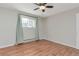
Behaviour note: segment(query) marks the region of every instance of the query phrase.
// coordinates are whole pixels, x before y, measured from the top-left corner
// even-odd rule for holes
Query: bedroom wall
[[[28,13],[22,12],[16,10],[4,8],[0,8],[0,48],[2,48],[14,45],[16,44],[16,27],[18,18],[18,14],[22,14],[29,15]],[[40,35],[42,35],[42,26],[39,25],[40,30],[39,28],[39,30],[40,34],[38,35],[41,37]],[[39,23],[42,22],[41,20]]]
[[[61,44],[67,45],[72,47],[76,47],[76,13],[79,13],[79,8],[75,8],[75,9],[70,10],[54,15],[50,16],[46,19],[47,33],[47,38],[48,36],[47,40],[53,41]]]
[[[47,30],[46,26],[47,28],[46,24],[45,20],[46,22],[46,18],[41,18],[39,21],[38,26],[39,24],[39,39],[47,39],[46,28]]]
[[[13,45],[16,43],[16,28],[17,16],[16,12],[9,10],[5,8],[0,8],[0,48]]]

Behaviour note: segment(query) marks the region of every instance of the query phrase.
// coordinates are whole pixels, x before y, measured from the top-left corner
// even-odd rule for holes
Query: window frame
[[[31,16],[20,14],[19,13],[19,17],[21,21],[21,24],[24,24],[22,22],[22,15],[25,19],[27,16],[27,19],[29,19],[33,18],[38,19],[37,17]],[[22,25],[22,27],[30,28],[34,28],[37,27],[37,21],[38,20],[32,20],[35,21],[36,26],[35,24],[35,26],[24,26]]]

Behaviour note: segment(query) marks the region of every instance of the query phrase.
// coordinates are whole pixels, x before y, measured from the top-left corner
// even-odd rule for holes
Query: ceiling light
[[[46,8],[45,6],[40,6],[41,11],[42,10]]]

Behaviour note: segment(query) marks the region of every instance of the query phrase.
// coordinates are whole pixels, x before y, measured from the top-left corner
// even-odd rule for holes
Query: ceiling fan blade
[[[46,6],[46,8],[53,8],[53,6]]]
[[[34,3],[35,5],[40,6],[40,3]]]
[[[48,3],[42,3],[43,7],[44,6]]]
[[[43,9],[42,12],[45,12],[45,9]]]
[[[33,10],[38,10],[40,8],[36,8]]]
[[[33,3],[36,5],[41,6],[42,5],[44,6],[48,3]]]

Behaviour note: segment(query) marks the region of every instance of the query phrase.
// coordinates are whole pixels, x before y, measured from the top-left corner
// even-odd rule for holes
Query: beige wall
[[[53,41],[63,44],[73,47],[76,47],[76,13],[79,13],[79,8],[74,8],[76,9],[69,10],[58,14],[54,15],[51,16],[46,19],[46,23],[47,29],[46,28],[47,32],[47,38],[48,36],[47,40]]]

